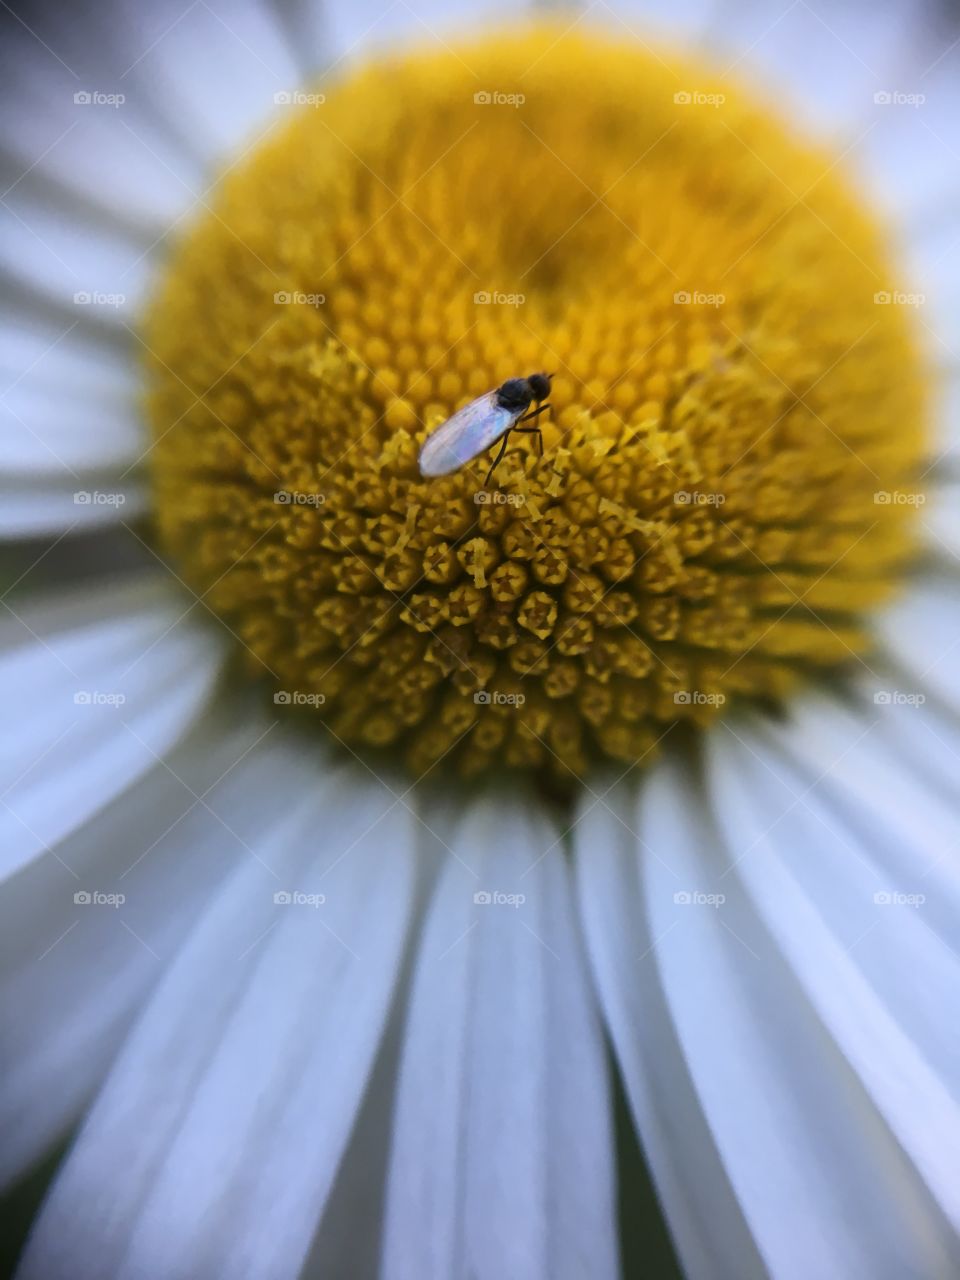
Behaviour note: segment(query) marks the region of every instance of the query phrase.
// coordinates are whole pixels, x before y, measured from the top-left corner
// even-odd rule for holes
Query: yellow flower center
[[[352,749],[391,746],[420,773],[446,757],[468,773],[495,763],[584,772],[595,758],[637,762],[677,720],[708,721],[736,696],[781,697],[804,672],[849,660],[867,645],[862,615],[887,597],[911,548],[911,503],[898,499],[917,472],[925,435],[924,371],[901,307],[876,302],[897,287],[881,236],[825,155],[793,139],[767,110],[691,63],[667,65],[639,47],[550,29],[377,63],[290,114],[221,180],[209,212],[180,243],[147,320],[158,534],[186,579],[238,637],[255,670],[270,673],[278,703],[302,704]],[[517,436],[487,486],[488,452],[443,479],[422,479],[416,458],[425,435],[471,399],[539,370],[555,374],[540,459],[531,436]]]

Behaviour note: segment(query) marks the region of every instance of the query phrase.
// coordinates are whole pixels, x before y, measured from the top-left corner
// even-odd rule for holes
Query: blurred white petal
[[[952,947],[958,942],[956,925],[946,939],[926,920],[926,900],[937,895],[926,874],[942,852],[945,811],[919,786],[909,786],[870,734],[871,721],[821,708],[806,723],[761,736],[746,724],[737,727],[742,743],[711,739],[711,784],[719,820],[734,862],[733,869],[824,1024],[919,1173],[944,1216],[960,1227],[960,1200],[951,1153],[960,1143],[960,1109],[955,1098],[960,1046],[942,1014],[960,995],[960,959]],[[872,779],[874,819],[867,823],[850,772]],[[939,915],[955,921],[960,900],[960,876],[954,875],[948,900],[938,903]]]
[[[147,773],[188,728],[210,696],[220,668],[223,649],[211,629],[184,617],[190,607],[163,577],[153,574],[132,586],[102,586],[77,592],[72,609],[50,613],[40,600],[5,604],[7,613],[0,642],[0,668],[7,693],[7,714],[18,732],[0,756],[0,837],[5,853],[1,874],[7,875],[74,830],[139,777]]]
[[[899,1277],[913,1269],[921,1274],[948,1274],[958,1261],[957,1242],[927,1184],[913,1167],[854,1067],[835,1039],[827,991],[839,950],[821,925],[805,933],[797,924],[815,925],[817,912],[796,895],[759,892],[732,863],[765,828],[756,787],[742,795],[718,786],[711,790],[721,829],[712,828],[705,796],[686,768],[668,760],[644,789],[636,826],[633,918],[647,924],[625,969],[616,969],[604,920],[613,902],[609,878],[593,877],[585,846],[581,865],[591,952],[605,957],[599,972],[602,997],[632,1098],[639,1091],[630,1071],[638,1056],[630,1041],[645,1033],[640,1008],[624,1020],[624,986],[635,984],[637,967],[650,963],[656,971],[674,1033],[649,1049],[662,1054],[674,1052],[674,1035],[694,1091],[724,1173],[707,1161],[687,1173],[686,1188],[671,1178],[660,1190],[679,1250],[691,1274],[744,1275],[736,1249],[705,1269],[700,1224],[711,1211],[711,1179],[722,1206],[730,1184],[766,1268],[779,1277],[822,1275]],[[893,1020],[876,1017],[874,1086],[888,1050],[904,1070],[915,1065]],[[683,1088],[657,1097],[668,1116],[653,1123],[653,1133],[699,1126]],[[707,1240],[721,1247],[731,1236],[710,1217]],[[650,1126],[649,1106],[635,1104],[638,1126],[646,1143]],[[597,806],[592,827],[594,834],[617,821]],[[787,874],[769,857],[762,867],[773,877]],[[931,1082],[931,1074],[919,1068],[912,1078],[917,1087]],[[833,877],[822,884],[822,893],[838,891]],[[778,857],[790,848],[782,832]],[[718,758],[726,743],[713,738]],[[602,894],[602,911],[589,907]]]
[[[955,573],[928,574],[913,585],[895,605],[877,620],[881,641],[904,673],[909,687],[899,692],[923,692],[941,698],[954,713],[960,714],[960,580]]]
[[[203,716],[194,732],[55,847],[26,864],[5,887],[0,903],[0,1018],[7,1029],[8,1064],[0,1089],[0,1124],[6,1137],[0,1156],[0,1183],[14,1177],[62,1137],[94,1095],[146,994],[162,974],[217,887],[231,869],[250,859],[316,774],[316,753],[277,749],[270,722],[240,721],[232,708]],[[73,897],[94,893],[124,896],[118,907]]]
[[[46,1203],[22,1267],[23,1277],[75,1277],[77,1257],[96,1257],[100,1276],[162,1275],[166,1277],[295,1275],[307,1252],[351,1130],[384,1025],[413,908],[416,867],[413,818],[383,785],[343,771],[321,780],[234,874],[194,929],[130,1037]],[[274,903],[278,890],[326,895],[321,906]],[[382,822],[390,816],[390,857],[384,857]]]
[[[401,1060],[387,1195],[383,1275],[394,1280],[444,1280],[453,1275],[547,1277],[616,1276],[611,1103],[602,1038],[589,995],[574,917],[560,831],[542,817],[532,796],[491,793],[473,805],[450,834],[418,951]]]

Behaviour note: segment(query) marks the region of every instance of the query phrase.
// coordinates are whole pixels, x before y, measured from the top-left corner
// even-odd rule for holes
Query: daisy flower
[[[19,1264],[23,1280],[368,1277],[390,1280],[590,1280],[669,1269],[638,1171],[647,1168],[681,1273],[691,1277],[948,1277],[960,1268],[956,1004],[958,674],[956,469],[948,407],[955,388],[960,237],[955,200],[958,47],[934,14],[915,6],[597,5],[518,25],[490,12],[473,35],[439,7],[117,1],[80,15],[58,6],[5,10],[3,186],[3,673],[15,742],[3,761],[2,1172],[8,1185],[62,1152]],[[550,376],[549,405],[488,476],[492,454],[430,479],[417,466],[423,440],[465,404],[538,371]]]

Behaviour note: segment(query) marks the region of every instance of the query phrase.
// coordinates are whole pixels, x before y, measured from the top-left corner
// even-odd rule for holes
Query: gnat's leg
[[[542,459],[544,450],[542,432],[540,426],[528,427],[522,427],[518,424],[535,419],[544,411],[550,410],[552,417],[553,405],[547,401],[539,403],[535,409],[523,415],[514,426],[513,430],[521,434],[533,434],[537,435],[538,456]]]
[[[543,445],[542,430],[537,426],[535,427],[514,427],[513,430],[519,434],[530,434],[537,436],[538,455],[541,459],[543,456]]]
[[[535,418],[542,412],[549,409],[552,417],[553,411],[553,407],[550,402],[546,401],[539,404],[536,409],[530,411],[517,420],[520,423]]]
[[[500,449],[496,457],[490,467],[484,481],[484,489],[487,486],[494,470],[504,456],[507,444],[512,428],[504,432]]]

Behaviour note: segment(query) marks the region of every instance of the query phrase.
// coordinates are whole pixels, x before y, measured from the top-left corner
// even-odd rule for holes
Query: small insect
[[[451,474],[502,439],[501,447],[487,473],[485,486],[504,455],[510,432],[537,435],[539,456],[543,454],[542,434],[539,425],[525,427],[520,424],[537,418],[540,413],[551,407],[547,399],[550,389],[551,374],[535,373],[528,377],[509,379],[498,388],[479,397],[462,408],[433,431],[424,442],[419,455],[420,472],[426,478]],[[532,402],[536,402],[536,408],[527,413]]]

